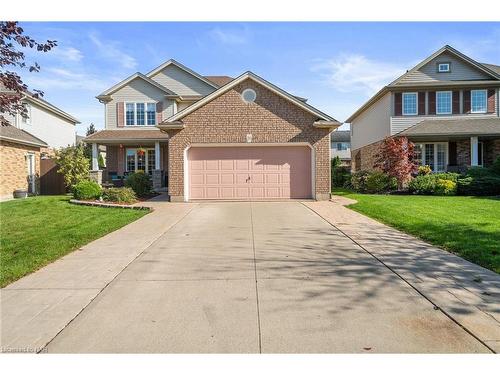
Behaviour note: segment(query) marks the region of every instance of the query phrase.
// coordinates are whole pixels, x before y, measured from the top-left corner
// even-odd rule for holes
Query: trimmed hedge
[[[136,196],[142,197],[147,195],[151,193],[152,187],[152,182],[150,176],[143,171],[138,171],[128,175],[125,181],[125,186],[130,188],[138,195]]]
[[[358,192],[365,193],[385,193],[397,189],[397,180],[380,171],[371,172],[365,171],[361,171],[355,173],[351,175],[351,179],[349,184],[346,184],[346,187],[350,188]]]
[[[500,176],[492,174],[491,175],[483,176],[476,177],[470,176],[464,178],[458,179],[457,184],[457,191],[459,195],[468,195],[487,196],[500,195]]]
[[[456,173],[435,173],[437,174],[420,175],[411,180],[408,186],[408,189],[410,193],[422,195],[454,195],[456,192],[457,181],[460,175]]]
[[[82,200],[99,199],[102,193],[102,189],[100,185],[93,181],[88,180],[84,180],[76,184],[73,188],[73,195],[75,199]]]
[[[125,203],[133,203],[137,201],[137,197],[135,193],[131,188],[127,187],[122,187],[120,188],[108,188],[103,190],[102,196],[103,200],[108,202]]]

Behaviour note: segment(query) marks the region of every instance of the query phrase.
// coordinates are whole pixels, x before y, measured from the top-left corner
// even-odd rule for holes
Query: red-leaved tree
[[[375,164],[375,166],[379,168],[385,173],[397,179],[398,185],[398,189],[402,190],[411,179],[411,175],[417,172],[418,166],[414,158],[414,144],[405,137],[388,137],[382,142],[381,149],[377,157]]]
[[[19,48],[28,48],[35,49],[39,52],[47,52],[57,45],[56,41],[47,40],[45,43],[39,43],[32,38],[24,34],[24,30],[15,21],[0,21],[0,114],[3,113],[11,115],[18,113],[25,117],[27,113],[26,109],[22,101],[23,95],[28,92],[28,86],[24,83],[19,75],[15,70],[19,71],[25,69],[31,72],[39,72],[40,66],[35,62],[29,65],[25,61],[25,53]],[[29,94],[36,98],[43,96],[43,91],[35,89]],[[4,117],[0,115],[0,120]]]

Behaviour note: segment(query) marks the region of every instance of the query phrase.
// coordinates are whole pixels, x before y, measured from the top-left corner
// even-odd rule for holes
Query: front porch
[[[95,178],[100,184],[120,187],[124,185],[124,181],[129,174],[139,171],[143,171],[151,176],[154,191],[166,191],[168,184],[168,137],[163,133],[157,130],[115,130],[113,131],[102,131],[89,136],[85,141],[92,144],[92,169],[91,174],[95,175]],[[99,148],[105,146],[106,159],[105,168],[99,169],[98,159],[99,155]]]

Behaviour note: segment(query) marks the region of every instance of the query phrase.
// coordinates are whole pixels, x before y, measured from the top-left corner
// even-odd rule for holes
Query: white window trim
[[[419,115],[418,114],[418,92],[404,92],[402,95],[402,112],[403,116]],[[409,113],[405,112],[405,104],[404,106],[405,100],[404,101],[405,95],[415,95],[416,99],[415,113]]]
[[[128,172],[136,172],[137,170],[138,159],[137,156],[137,150],[139,150],[139,148],[131,148],[127,147],[125,151],[125,171]],[[155,165],[151,166],[151,169],[149,165],[149,160],[148,153],[151,151],[155,151],[155,148],[147,147],[149,148],[141,148],[146,151],[145,156],[145,173],[149,173],[149,172],[154,170],[155,169]],[[128,150],[133,150],[134,152],[134,169],[133,171],[129,170],[127,160],[127,154]]]
[[[124,103],[124,126],[138,126],[142,127],[147,126],[156,126],[157,124],[157,115],[156,110],[157,102],[153,101],[144,101],[133,102],[129,101]],[[144,104],[145,108],[145,124],[143,125],[138,125],[137,122],[137,104]],[[147,105],[149,104],[153,104],[155,105],[155,109],[154,124],[147,124]],[[132,104],[134,107],[134,123],[131,125],[127,124],[127,116],[126,118],[127,110],[127,104]]]
[[[426,159],[425,152],[425,145],[428,144],[432,144],[434,149],[434,166],[433,164],[434,169],[433,173],[439,173],[446,172],[446,167],[448,166],[449,158],[449,149],[448,142],[421,142],[416,144],[421,145],[422,145],[421,162],[421,166],[430,165],[426,162],[425,157]],[[437,170],[438,161],[437,160],[437,146],[438,144],[442,144],[446,146],[445,149],[445,158],[444,169],[442,170]]]
[[[470,113],[482,114],[487,113],[488,101],[488,96],[487,89],[479,89],[475,90],[471,90],[470,107],[471,111]],[[483,111],[473,111],[473,105],[472,100],[473,96],[473,92],[479,92],[481,91],[485,93],[485,110]]]
[[[447,62],[442,62],[444,63],[438,63],[438,72],[441,73],[447,73],[451,72],[451,64]],[[442,66],[445,65],[447,66],[447,69],[445,70],[441,70],[441,66]]]
[[[448,115],[452,114],[453,110],[452,105],[453,107],[453,95],[452,91],[437,91],[436,94],[436,108],[435,110],[437,115]],[[438,109],[438,99],[439,93],[449,93],[450,95],[450,101],[449,99],[450,105],[450,111],[448,112],[439,112]]]

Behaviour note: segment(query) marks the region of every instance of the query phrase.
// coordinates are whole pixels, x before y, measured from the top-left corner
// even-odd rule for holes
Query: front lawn
[[[437,245],[466,259],[500,274],[500,199],[489,197],[445,196],[393,195],[377,195],[352,193],[344,190],[337,190],[332,193],[357,200],[359,202],[348,207],[405,232],[416,236],[430,243]]]
[[[145,215],[149,211],[124,209],[81,206],[70,204],[68,196],[41,196],[18,200],[14,200],[0,203],[0,288],[78,248]]]

